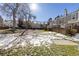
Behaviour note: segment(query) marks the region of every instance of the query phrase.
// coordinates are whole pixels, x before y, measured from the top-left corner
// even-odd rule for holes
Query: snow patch
[[[16,33],[16,34],[0,34],[0,37],[1,39],[0,39],[0,46],[5,46],[8,45],[5,49],[12,47],[13,45],[19,46],[20,44],[21,46],[26,46],[29,43],[35,46],[40,46],[42,44],[44,45],[44,44],[51,44],[51,43],[54,43],[54,39],[56,41],[56,40],[79,40],[75,38],[69,37],[68,36],[64,35],[63,34],[57,33],[56,32],[51,32],[50,31],[49,32],[48,31],[47,32],[45,31],[45,32],[42,31],[42,32],[41,31],[40,32],[39,31],[36,31],[36,32],[35,31],[33,32],[33,31],[29,31],[29,33],[23,36],[20,36],[18,37],[19,34]],[[17,38],[17,39],[16,38]],[[16,39],[16,40],[15,39]],[[58,41],[57,41],[58,42]]]

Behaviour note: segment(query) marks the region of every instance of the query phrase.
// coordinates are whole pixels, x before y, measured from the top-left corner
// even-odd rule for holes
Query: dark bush
[[[77,29],[67,29],[66,32],[66,34],[73,36],[74,35],[77,33]]]

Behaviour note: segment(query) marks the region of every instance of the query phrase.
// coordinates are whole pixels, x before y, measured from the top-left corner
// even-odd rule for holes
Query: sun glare
[[[38,8],[37,4],[30,4],[30,8],[32,11],[36,11]]]

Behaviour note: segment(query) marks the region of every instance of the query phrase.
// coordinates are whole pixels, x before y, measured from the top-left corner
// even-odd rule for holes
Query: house
[[[51,22],[52,24],[52,26],[60,26],[61,28],[65,28],[69,26],[75,25],[79,26],[79,9],[76,10],[76,11],[69,13],[68,13],[67,9],[64,9],[64,15],[63,16],[59,16],[55,17],[55,19]]]

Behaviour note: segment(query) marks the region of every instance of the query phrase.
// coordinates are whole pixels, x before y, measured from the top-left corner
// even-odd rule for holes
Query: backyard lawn
[[[62,35],[64,34],[49,31],[39,30],[28,30],[26,31],[25,32],[23,36],[20,36],[17,34],[16,33],[12,34],[8,33],[10,34],[7,34],[3,35],[5,34],[0,34],[1,35],[0,38],[1,36],[0,43],[1,45],[2,43],[5,48],[7,48],[4,46],[8,45],[7,47],[11,46],[10,45],[14,45],[11,47],[6,49],[2,49],[1,47],[0,51],[0,55],[3,56],[79,56],[79,49],[78,45],[79,43],[77,42],[71,41],[74,39],[68,36]],[[17,30],[20,32],[22,31]],[[18,47],[16,46],[19,45]],[[16,38],[18,39],[15,39]]]
[[[0,55],[7,56],[5,55],[10,56],[27,56],[25,55],[32,56],[79,56],[79,51],[77,47],[77,46],[61,45],[52,45],[52,44],[48,47],[41,45],[43,46],[30,46],[32,45],[24,47],[12,48],[5,50],[0,50]]]

